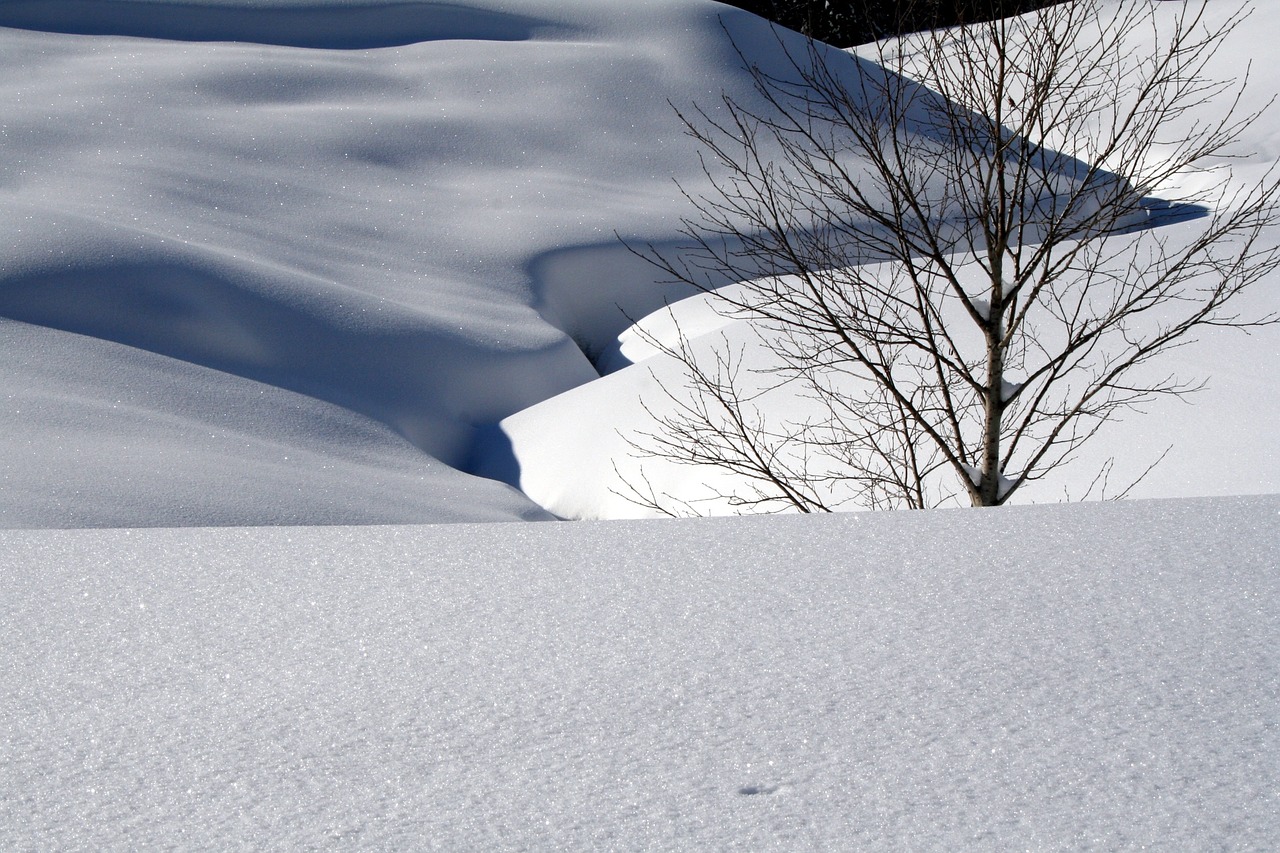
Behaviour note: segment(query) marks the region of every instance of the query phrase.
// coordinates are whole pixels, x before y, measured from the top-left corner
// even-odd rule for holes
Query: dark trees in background
[[[866,43],[886,36],[963,23],[971,23],[1019,14],[1050,5],[1061,0],[903,0],[899,2],[892,0],[724,0],[730,4],[754,13],[788,28],[833,45],[843,47]]]

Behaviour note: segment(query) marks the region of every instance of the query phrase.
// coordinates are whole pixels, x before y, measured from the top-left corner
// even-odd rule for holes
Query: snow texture
[[[89,849],[802,850],[1272,850],[1278,834],[1280,675],[1280,497],[1269,497],[837,516],[531,525],[6,532],[0,535],[0,733],[0,849]]]
[[[1276,496],[899,514],[574,524],[403,524],[625,515],[633,508],[608,491],[626,430],[647,423],[639,399],[672,369],[654,347],[677,333],[749,341],[743,326],[660,286],[614,234],[670,245],[684,213],[672,177],[696,192],[700,167],[669,106],[751,95],[725,29],[750,56],[776,61],[777,40],[758,18],[703,0],[0,0],[0,528],[117,527],[110,530],[0,529],[0,850],[223,849],[621,850],[1044,849],[1271,849],[1280,835],[1277,717],[1280,498]],[[1197,410],[1162,411],[1112,441],[1110,452],[1180,447],[1150,485],[1157,495],[1280,490],[1274,336],[1181,351],[1216,382]],[[1225,57],[1232,63],[1267,55],[1278,34],[1258,16]],[[1257,154],[1239,168],[1264,171],[1280,152],[1274,122],[1248,128]],[[689,494],[703,479],[687,471],[662,481]]]

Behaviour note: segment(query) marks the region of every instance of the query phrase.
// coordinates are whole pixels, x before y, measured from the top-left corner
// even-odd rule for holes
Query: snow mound
[[[122,421],[96,403],[119,383],[91,337],[202,367],[165,386],[176,368],[162,360],[132,359],[130,383],[152,369],[162,412],[254,382],[306,396],[379,423],[427,454],[415,464],[464,493],[495,496],[491,506],[464,502],[463,516],[479,521],[512,514],[510,488],[479,489],[465,473],[486,425],[597,376],[574,340],[537,310],[550,278],[530,276],[537,258],[562,247],[599,241],[614,231],[659,231],[675,207],[672,175],[695,168],[666,104],[712,87],[740,85],[715,3],[469,2],[465,3],[115,2],[0,3],[0,316],[71,335],[40,335],[10,323],[0,330],[7,351],[68,362],[83,347],[73,389],[48,372],[51,396],[85,395],[72,501],[63,465],[37,464],[54,456],[52,439],[77,407],[67,404],[54,419],[11,396],[0,400],[7,420],[22,424],[3,438],[9,478],[0,489],[0,518],[9,523],[172,523],[173,514],[136,494],[209,491],[190,523],[394,519],[383,511],[307,514],[296,501],[279,504],[254,485],[261,474],[258,455],[221,450],[170,455],[170,464],[128,470],[110,435],[169,446],[177,434],[156,420]],[[337,435],[319,431],[294,449],[318,454],[316,492],[338,487],[320,459],[347,454]],[[352,473],[352,493],[337,504],[356,507],[379,485]],[[385,497],[420,509],[433,502],[406,492]],[[404,462],[401,450],[385,444],[384,470]],[[238,477],[247,486],[234,505],[224,484]],[[27,510],[40,504],[67,507],[66,516]],[[262,422],[231,403],[253,432]],[[515,515],[545,515],[527,500]],[[307,492],[307,477],[297,468],[293,482]]]
[[[129,526],[142,520],[149,526],[268,524],[326,524],[533,520],[551,518],[508,486],[463,474],[426,455],[379,422],[311,397],[138,349],[42,327],[0,320],[0,400],[0,428],[11,451],[0,456],[0,528]]]

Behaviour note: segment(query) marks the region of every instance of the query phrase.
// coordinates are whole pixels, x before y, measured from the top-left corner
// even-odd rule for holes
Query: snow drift
[[[52,2],[0,4],[0,100],[5,158],[0,166],[0,315],[32,326],[4,328],[38,362],[40,350],[87,347],[70,385],[120,386],[120,377],[90,357],[107,341],[323,401],[383,425],[443,464],[411,491],[391,493],[348,520],[405,520],[404,505],[432,505],[429,491],[459,489],[473,496],[474,519],[537,510],[498,484],[478,482],[456,470],[469,464],[475,429],[596,376],[577,344],[537,312],[543,286],[527,272],[542,254],[625,230],[659,229],[672,209],[671,174],[690,168],[687,149],[661,142],[671,123],[666,99],[733,84],[717,4],[703,3],[395,3]],[[5,474],[0,517],[20,525],[190,523],[158,496],[214,467],[251,483],[257,462],[228,451],[127,470],[112,462],[110,445],[69,458],[23,453],[55,430],[13,389],[4,408]],[[243,501],[232,511],[214,510],[207,520],[335,519],[312,501],[307,471],[298,468],[289,507]],[[62,380],[45,370],[39,382],[10,361],[11,387],[42,385],[60,397],[57,417],[112,433],[110,414],[57,389]],[[160,409],[228,386],[206,371],[172,387]],[[33,509],[66,482],[76,482],[74,515]]]

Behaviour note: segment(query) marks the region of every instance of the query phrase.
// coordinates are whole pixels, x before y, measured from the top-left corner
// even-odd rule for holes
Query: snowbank
[[[459,473],[414,448],[386,426],[314,398],[130,347],[47,328],[0,319],[0,399],[11,406],[0,463],[0,527],[187,526],[254,524],[328,524],[527,520],[551,518],[509,486]]]
[[[537,505],[462,472],[496,473],[514,486],[546,476],[548,447],[588,449],[643,421],[634,405],[615,406],[623,421],[560,395],[597,379],[591,360],[617,356],[616,340],[631,321],[687,293],[655,284],[656,271],[628,252],[615,235],[670,245],[686,210],[673,178],[695,193],[706,176],[670,105],[714,107],[722,93],[753,97],[736,48],[768,67],[801,42],[751,15],[707,0],[468,0],[464,3],[368,0],[17,0],[0,5],[0,312],[4,349],[19,352],[0,415],[5,480],[0,492],[0,524],[31,526],[482,520],[539,516]],[[193,424],[190,445],[156,463],[121,452],[116,436],[175,450],[182,439],[168,418],[193,404],[221,409],[227,428],[252,432],[270,428],[230,390],[258,388],[282,400],[297,394],[346,411],[358,431],[383,431],[372,468],[348,468],[342,430],[280,431],[295,459],[311,454],[317,464],[268,473],[258,450],[208,446]],[[556,412],[536,436],[494,424],[553,397]],[[97,404],[140,382],[151,389],[137,418]],[[429,476],[389,479],[373,472],[405,466],[415,447]],[[589,488],[572,514],[603,514],[597,493]],[[597,454],[580,467],[605,484],[609,460]],[[79,436],[74,454],[59,452],[56,437],[71,424]],[[57,411],[35,403],[44,393],[59,397]],[[37,363],[44,359],[75,367],[61,373]],[[157,356],[142,359],[103,342]],[[834,62],[859,61],[833,50]]]

